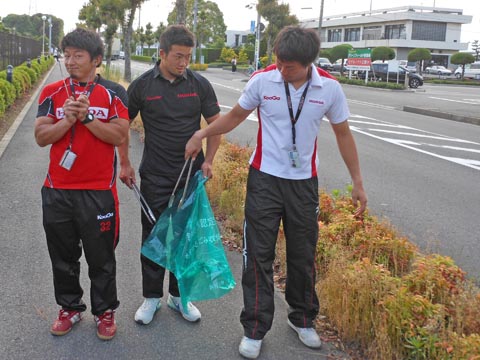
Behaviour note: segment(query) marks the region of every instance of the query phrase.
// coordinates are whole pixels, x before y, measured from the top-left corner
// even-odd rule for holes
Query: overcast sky
[[[470,42],[474,40],[480,40],[480,0],[431,0],[427,1],[413,0],[324,0],[324,17],[328,16],[360,11],[367,11],[371,8],[376,9],[410,5],[462,9],[464,14],[473,16],[471,24],[462,26],[462,42]],[[78,13],[82,6],[89,0],[1,0],[0,16],[5,16],[11,13],[20,14],[31,14],[40,13],[51,14],[64,20],[66,32],[73,29],[78,19]],[[246,0],[215,0],[224,16],[225,23],[228,30],[246,30],[250,28],[250,20],[256,20],[256,11],[244,6],[257,2]],[[155,28],[161,22],[166,23],[167,16],[173,8],[175,0],[146,0],[140,12],[140,24],[144,26],[150,21]],[[319,18],[321,0],[279,0],[279,3],[290,3],[290,12],[296,15],[300,20],[310,18]],[[137,27],[139,22],[138,15],[135,23]]]

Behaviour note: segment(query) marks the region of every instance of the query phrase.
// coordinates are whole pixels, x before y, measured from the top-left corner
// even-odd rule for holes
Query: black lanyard
[[[292,136],[293,146],[295,149],[296,141],[296,134],[295,125],[298,120],[298,119],[303,108],[304,103],[308,89],[310,84],[310,79],[307,83],[305,88],[300,99],[299,105],[295,116],[295,118],[293,114],[293,109],[291,97],[288,84],[285,80],[284,82],[286,95],[287,99],[287,103],[289,111],[292,127]]]
[[[92,92],[98,81],[98,75],[96,75],[86,94],[87,98],[89,98],[89,97]],[[74,86],[71,76],[70,78],[70,84],[71,94],[76,100],[75,91],[75,84]],[[68,93],[67,94],[68,96]]]
[[[96,75],[86,94],[86,95],[88,99],[92,92],[98,81],[99,76],[97,75]],[[73,142],[74,135],[75,131],[75,126],[71,126],[71,131],[70,142],[67,148],[67,149],[71,149]],[[71,97],[72,95],[74,99],[76,99],[75,92],[75,85],[74,85],[71,77],[70,76],[70,81]],[[67,92],[67,97],[68,95],[68,90]]]

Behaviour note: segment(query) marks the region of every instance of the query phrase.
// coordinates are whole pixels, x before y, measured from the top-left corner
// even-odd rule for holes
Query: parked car
[[[316,65],[321,68],[327,71],[333,71],[333,66],[329,59],[320,57],[316,61]]]
[[[403,84],[405,81],[405,76],[409,75],[408,76],[408,86],[411,88],[417,88],[423,85],[423,77],[415,73],[409,71],[406,67],[402,66],[398,66],[398,71],[388,71],[388,63],[372,63],[371,67],[371,71],[369,71],[369,78],[373,80],[380,81],[387,81],[387,72],[388,74],[388,82],[397,82],[398,77],[398,82]],[[357,77],[365,79],[365,72],[358,72]]]
[[[125,59],[125,55],[124,51],[119,51],[119,58],[123,60]]]
[[[475,62],[471,64],[466,64],[465,67],[464,77],[467,78],[473,78],[475,79],[480,78],[480,62]],[[462,66],[460,66],[455,70],[454,74],[457,79],[460,79],[462,75]]]
[[[342,59],[338,59],[333,65],[333,71],[337,72],[341,72],[340,71],[342,64]],[[348,59],[345,59],[343,65],[343,72],[347,72],[348,70]]]
[[[408,71],[413,72],[413,73],[417,71],[417,64],[415,61],[399,60],[399,64],[400,66],[404,66]]]
[[[438,65],[434,65],[434,66],[427,67],[425,70],[425,73],[429,74],[433,74],[449,76],[452,75],[452,71],[448,69],[443,66]]]

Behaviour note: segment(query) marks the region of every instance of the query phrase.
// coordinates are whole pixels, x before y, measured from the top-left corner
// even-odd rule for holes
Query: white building
[[[471,23],[472,16],[463,14],[463,10],[459,9],[417,6],[404,6],[400,7],[344,14],[326,17],[322,18],[321,49],[329,49],[340,44],[347,43],[351,45],[356,49],[386,46],[394,49],[398,60],[406,59],[409,52],[416,48],[425,48],[430,50],[432,54],[432,62],[446,66],[450,65],[450,56],[459,51],[468,49],[468,43],[461,43],[461,25]],[[319,18],[303,20],[301,24],[306,27],[318,29]]]
[[[248,30],[243,31],[237,30],[227,30],[225,36],[225,40],[226,46],[233,47],[238,47],[246,43],[247,41],[247,35],[254,33]]]

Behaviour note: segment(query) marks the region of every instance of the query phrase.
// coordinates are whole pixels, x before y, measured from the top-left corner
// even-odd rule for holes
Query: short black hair
[[[168,26],[165,31],[161,34],[160,39],[160,49],[164,50],[167,55],[171,49],[172,45],[178,45],[190,47],[194,48],[195,44],[195,35],[184,25],[179,24]]]
[[[320,47],[320,42],[318,33],[312,29],[303,28],[298,26],[285,26],[278,34],[274,42],[273,51],[278,59],[282,61],[297,61],[303,65],[307,66],[315,61],[319,53]]]
[[[61,42],[61,48],[63,52],[68,47],[73,47],[85,50],[90,54],[91,60],[99,56],[104,56],[104,46],[103,42],[98,33],[93,31],[82,28],[77,28],[66,35],[65,35]]]

